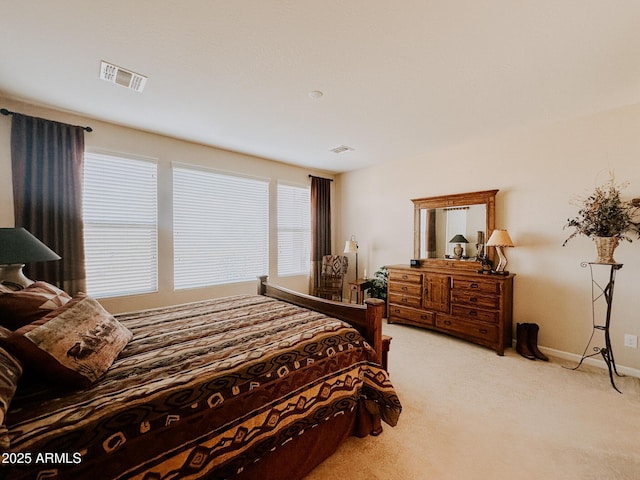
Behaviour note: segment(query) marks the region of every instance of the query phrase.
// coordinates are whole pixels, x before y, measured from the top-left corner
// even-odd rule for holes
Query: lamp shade
[[[487,243],[487,246],[513,247],[514,245],[507,231],[503,229],[495,229],[492,233]]]
[[[461,234],[457,234],[448,242],[451,243],[468,243],[468,240]]]
[[[352,236],[351,239],[346,241],[345,243],[345,247],[343,253],[357,253],[358,249],[358,245],[356,240],[354,236]]]
[[[33,262],[60,260],[61,257],[49,248],[24,228],[0,228],[0,265],[6,265],[23,264]]]

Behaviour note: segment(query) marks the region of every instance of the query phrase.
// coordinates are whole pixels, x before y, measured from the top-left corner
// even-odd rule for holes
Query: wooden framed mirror
[[[457,261],[457,266],[478,269],[477,261],[478,255],[486,254],[493,263],[494,249],[487,249],[485,245],[495,227],[495,198],[498,190],[482,191],[413,199],[414,209],[414,259],[418,259],[422,265],[436,265],[442,262],[448,266]],[[450,241],[456,239],[455,243]]]

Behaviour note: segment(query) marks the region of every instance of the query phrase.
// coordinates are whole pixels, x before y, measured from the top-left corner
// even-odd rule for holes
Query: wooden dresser
[[[511,346],[512,334],[513,275],[491,275],[481,274],[470,268],[456,268],[463,263],[452,261],[436,266],[411,267],[407,265],[394,265],[388,267],[388,322],[413,325],[443,332],[492,348],[500,355],[504,355],[504,348]]]

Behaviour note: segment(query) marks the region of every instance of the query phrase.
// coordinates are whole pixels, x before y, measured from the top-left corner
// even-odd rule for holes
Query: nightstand
[[[349,282],[349,303],[352,303],[352,299],[354,294],[355,294],[357,304],[363,304],[365,291],[371,286],[369,279],[359,279],[353,282]]]

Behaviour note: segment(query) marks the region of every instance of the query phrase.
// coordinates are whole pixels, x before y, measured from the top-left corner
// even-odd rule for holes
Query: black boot
[[[529,326],[532,324],[525,323],[521,324],[517,323],[517,336],[516,351],[521,355],[526,358],[531,360],[535,360],[536,356],[531,351],[529,347]]]
[[[529,351],[538,359],[545,361],[549,361],[548,357],[541,352],[538,347],[538,338],[539,326],[534,323],[529,324],[528,331],[528,343]]]

